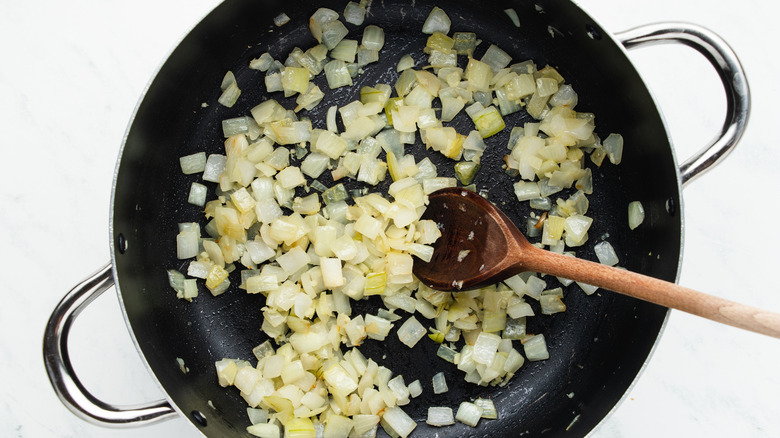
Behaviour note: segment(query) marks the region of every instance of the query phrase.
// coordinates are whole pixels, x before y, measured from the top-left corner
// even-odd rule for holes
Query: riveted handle
[[[112,265],[108,264],[77,285],[61,300],[52,313],[45,329],[43,344],[44,362],[49,379],[57,395],[65,406],[79,417],[94,424],[111,427],[130,427],[142,425],[170,418],[177,414],[167,400],[161,400],[134,406],[117,406],[106,403],[93,396],[81,383],[74,372],[68,353],[68,339],[71,325],[82,310],[114,284],[112,273]]]
[[[750,111],[750,91],[745,73],[736,55],[727,43],[715,33],[703,27],[689,23],[669,22],[641,26],[615,34],[616,38],[628,49],[657,44],[682,44],[691,47],[699,52],[708,60],[718,73],[726,93],[727,108],[725,120],[720,132],[702,149],[680,165],[681,183],[685,185],[722,161],[733,149],[739,141],[745,130]]]

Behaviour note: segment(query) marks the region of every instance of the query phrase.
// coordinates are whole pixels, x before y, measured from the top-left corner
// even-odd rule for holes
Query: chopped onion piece
[[[489,65],[494,74],[509,65],[511,61],[511,57],[503,50],[497,46],[492,43],[483,56],[481,61]]]
[[[622,161],[623,145],[623,138],[620,134],[616,134],[612,133],[608,137],[604,139],[602,143],[605,150],[610,161],[614,164],[618,164]]]
[[[274,422],[275,423],[260,423],[251,425],[246,428],[247,432],[255,436],[262,438],[281,438],[281,431],[278,425]]]
[[[529,361],[534,361],[545,360],[549,358],[547,347],[544,336],[545,335],[540,334],[527,337],[523,344],[526,357]]]
[[[492,362],[497,351],[498,346],[501,340],[500,336],[490,333],[484,332],[480,332],[474,345],[473,358],[474,361],[480,364],[488,365]]]
[[[404,438],[410,435],[412,431],[416,428],[417,423],[400,408],[396,406],[386,408],[381,420],[381,425],[389,435]]]
[[[493,401],[489,399],[477,398],[474,402],[475,405],[482,409],[481,417],[488,419],[498,419],[498,414]]]
[[[560,297],[553,295],[542,295],[540,298],[540,302],[542,313],[546,315],[550,315],[556,313],[565,311],[567,306],[562,302]]]
[[[322,257],[320,260],[320,264],[322,271],[323,283],[328,288],[336,288],[344,285],[345,280],[342,274],[342,262],[337,258],[332,258]]]
[[[304,93],[308,91],[309,87],[310,73],[306,68],[300,67],[286,67],[281,72],[281,76],[282,86],[284,90],[296,93]]]
[[[523,181],[519,181],[514,184],[514,191],[518,201],[524,201],[538,198],[541,196],[539,186],[536,182]]]
[[[454,419],[452,409],[449,407],[429,407],[426,422],[429,425],[438,427],[450,425],[454,424]]]
[[[358,47],[358,41],[350,39],[343,39],[331,50],[330,55],[331,58],[349,63],[354,63],[356,58]]]
[[[353,83],[345,62],[341,60],[332,60],[325,65],[324,69],[329,88],[333,89],[345,86],[351,86]]]
[[[474,115],[473,119],[476,127],[482,137],[485,138],[492,136],[503,130],[506,126],[497,108],[491,105]]]
[[[412,398],[415,398],[422,394],[423,389],[421,384],[419,380],[414,380],[416,381],[411,382],[408,386],[409,393]]]
[[[200,173],[204,171],[206,167],[207,159],[205,152],[199,152],[194,154],[180,157],[180,163],[182,171],[185,175]]]
[[[379,60],[379,55],[378,50],[365,47],[366,46],[361,46],[358,48],[357,59],[357,66],[362,67]]]
[[[396,71],[401,72],[405,70],[413,68],[415,66],[415,62],[411,55],[407,54],[400,59],[397,65]]]
[[[316,434],[314,426],[310,418],[293,418],[288,420],[285,426],[284,434],[285,438],[315,438]]]
[[[610,243],[606,241],[602,241],[594,246],[594,250],[599,262],[605,265],[610,266],[614,266],[618,264],[619,260],[617,255],[614,249]]]
[[[633,201],[629,203],[628,210],[628,218],[629,228],[632,230],[636,228],[641,225],[644,220],[645,216],[645,211],[643,206],[640,201]]]
[[[440,32],[445,35],[449,34],[451,23],[451,21],[445,11],[440,8],[435,6],[430,12],[423,25],[422,32],[426,34],[432,34],[435,32]]]
[[[443,371],[433,375],[432,382],[434,394],[439,394],[444,393],[448,391],[448,388]]]
[[[322,38],[321,42],[331,51],[349,32],[342,22],[336,19],[323,25],[322,30]]]
[[[455,32],[453,35],[453,42],[454,40],[453,50],[455,50],[458,55],[472,55],[474,50],[478,44],[477,37],[475,33],[471,32]]]
[[[516,27],[520,27],[520,23],[519,18],[517,12],[512,8],[508,8],[510,9],[505,9],[504,11],[509,17],[513,23]]]
[[[369,25],[364,28],[362,40],[362,46],[370,50],[381,50],[384,45],[385,41],[385,37],[383,29],[381,27],[374,25]]]
[[[412,316],[404,322],[399,328],[397,332],[398,337],[401,342],[411,348],[425,336],[426,332],[425,327],[420,324],[414,316]]]
[[[218,99],[218,103],[226,107],[231,107],[235,104],[239,97],[241,93],[237,83],[233,82],[224,90]]]
[[[178,234],[176,239],[177,243],[177,258],[184,259],[195,257],[198,253],[198,245],[200,236],[197,231],[191,230],[183,230]]]
[[[345,21],[351,24],[358,25],[363,24],[365,16],[366,11],[365,7],[358,3],[350,1],[345,8],[344,13],[344,17]]]
[[[273,19],[274,23],[277,27],[280,27],[290,21],[290,18],[286,13],[282,12]]]
[[[263,72],[267,72],[274,60],[272,56],[267,52],[265,52],[258,58],[251,60],[249,66],[251,68]]]
[[[462,402],[459,407],[455,417],[455,419],[459,421],[472,427],[476,427],[482,414],[482,409],[478,406],[472,403],[468,402]]]

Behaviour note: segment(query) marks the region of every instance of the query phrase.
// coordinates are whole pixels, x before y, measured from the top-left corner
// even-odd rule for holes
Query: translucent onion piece
[[[411,397],[415,398],[422,394],[423,389],[421,384],[419,380],[415,380],[408,385],[408,389]]]
[[[345,8],[344,13],[344,17],[345,21],[351,24],[357,25],[361,25],[364,21],[366,9],[361,4],[350,1]]]
[[[331,51],[343,38],[347,36],[348,31],[342,22],[338,20],[333,20],[323,25],[322,30],[322,38],[321,42]]]
[[[280,13],[280,14],[276,16],[273,20],[275,25],[278,27],[280,27],[290,21],[290,17],[285,13]]]
[[[462,402],[459,407],[455,417],[455,419],[459,421],[472,427],[476,427],[482,414],[482,409],[476,405],[472,403],[468,402]]]
[[[454,424],[454,419],[452,409],[449,407],[429,407],[426,422],[428,425],[440,427]]]
[[[477,38],[475,33],[469,32],[455,32],[453,35],[453,50],[455,50],[458,55],[471,55],[476,47],[477,45]]]
[[[203,170],[203,180],[213,182],[219,182],[219,178],[225,170],[225,165],[227,161],[227,157],[223,155],[217,154],[211,154],[206,161],[206,166]]]
[[[629,203],[628,210],[628,218],[629,228],[632,230],[636,228],[641,225],[644,220],[645,216],[645,211],[643,206],[640,201],[633,201]]]
[[[324,69],[329,88],[333,89],[345,86],[352,86],[352,79],[350,75],[345,62],[341,60],[332,60],[325,65]]]
[[[182,171],[185,175],[200,173],[204,171],[206,167],[207,159],[205,152],[199,152],[194,154],[180,157],[180,163]]]
[[[601,263],[608,266],[614,266],[618,264],[619,260],[617,255],[614,249],[610,243],[605,241],[599,243],[594,246],[594,250],[599,261]]]
[[[247,427],[247,432],[252,435],[263,438],[281,438],[281,431],[277,423],[258,423]]]
[[[608,137],[604,139],[602,143],[604,148],[611,163],[615,164],[619,164],[622,160],[623,146],[623,138],[620,134],[616,134],[612,133]]]
[[[497,46],[493,44],[491,44],[483,56],[481,61],[489,65],[494,74],[500,70],[508,66],[511,61],[511,57],[503,50]]]
[[[400,341],[410,348],[414,347],[425,335],[426,331],[425,327],[420,324],[414,316],[412,316],[404,322],[399,328],[397,332]]]
[[[504,11],[509,17],[515,26],[516,27],[520,27],[520,23],[519,18],[516,11],[512,8],[508,8],[510,9],[505,9]]]
[[[498,414],[494,404],[492,400],[483,398],[479,398],[474,401],[474,404],[482,409],[482,413],[481,417],[488,419],[498,419]]]
[[[415,421],[404,412],[401,408],[394,406],[386,409],[382,417],[381,424],[387,433],[392,436],[397,436],[403,438],[409,436],[417,425]]]
[[[385,41],[385,37],[383,29],[381,27],[374,25],[369,25],[364,28],[362,39],[362,46],[369,50],[373,50],[380,51],[384,45]]]
[[[451,23],[451,21],[445,11],[438,7],[434,7],[429,14],[423,25],[422,32],[426,34],[432,34],[435,32],[440,32],[445,35],[449,34]]]
[[[440,394],[444,393],[448,391],[448,387],[446,382],[445,377],[443,372],[439,372],[433,376],[432,380],[432,384],[434,392],[434,394]]]
[[[407,54],[400,59],[397,65],[396,71],[399,72],[412,68],[415,66],[415,62],[411,55]]]
[[[253,69],[258,70],[262,72],[267,72],[274,60],[272,56],[267,52],[265,52],[258,58],[251,60],[249,66]]]
[[[241,93],[237,83],[233,82],[224,90],[218,99],[218,103],[226,107],[231,107],[235,104],[239,97]]]
[[[529,361],[545,360],[549,358],[549,354],[547,348],[544,336],[541,334],[528,337],[524,342],[524,349],[526,357]]]
[[[331,58],[349,63],[355,62],[356,57],[358,48],[358,44],[357,40],[343,39],[331,50],[330,55]]]

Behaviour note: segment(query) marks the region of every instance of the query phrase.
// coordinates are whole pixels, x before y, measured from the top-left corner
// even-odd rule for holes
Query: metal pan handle
[[[712,65],[720,77],[726,93],[727,105],[726,118],[719,134],[707,145],[680,166],[681,182],[685,185],[724,159],[734,148],[744,132],[750,112],[750,92],[746,76],[736,55],[726,42],[710,30],[694,24],[675,22],[667,22],[641,26],[615,34],[616,38],[628,49],[654,44],[669,43],[683,44],[693,48],[702,54]]]
[[[54,310],[46,326],[43,343],[43,353],[46,370],[51,383],[57,395],[65,406],[76,415],[86,421],[99,425],[111,427],[120,427],[137,426],[170,418],[177,413],[166,399],[134,406],[115,406],[101,401],[88,392],[76,376],[71,364],[68,352],[68,338],[71,324],[83,309],[114,284],[110,263],[74,287],[60,302]]]

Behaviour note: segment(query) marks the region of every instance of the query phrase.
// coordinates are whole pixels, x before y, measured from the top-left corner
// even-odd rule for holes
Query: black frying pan
[[[68,407],[86,420],[116,425],[144,423],[179,412],[209,437],[244,436],[247,423],[245,403],[236,390],[217,386],[213,362],[224,357],[252,359],[251,349],[266,339],[260,331],[263,296],[250,296],[235,288],[214,299],[205,289],[192,304],[177,299],[168,286],[165,269],[186,267],[175,255],[176,223],[203,219],[200,209],[185,203],[190,183],[200,177],[181,175],[177,157],[200,151],[222,153],[221,119],[244,115],[266,97],[262,74],[248,68],[248,61],[267,51],[280,60],[294,47],[308,48],[315,43],[307,28],[308,18],[319,6],[342,11],[346,1],[288,2],[237,0],[221,4],[184,39],[155,77],[129,129],[116,174],[111,227],[113,263],[68,294],[52,315],[45,339],[45,361],[56,392]],[[596,113],[597,134],[622,133],[626,144],[622,165],[593,168],[597,195],[589,197],[594,220],[590,242],[577,255],[594,260],[592,245],[608,234],[625,268],[671,281],[677,279],[681,245],[680,186],[724,156],[738,141],[746,121],[749,103],[746,80],[732,52],[716,37],[697,27],[648,28],[621,36],[625,46],[673,39],[696,47],[717,67],[727,89],[729,115],[721,138],[679,170],[666,130],[656,106],[620,44],[574,4],[567,2],[492,1],[488,2],[456,1],[441,5],[453,20],[452,31],[475,31],[483,42],[474,55],[480,58],[491,42],[500,46],[517,61],[529,59],[556,67],[579,94],[578,110]],[[403,409],[419,422],[414,436],[536,436],[583,436],[599,423],[625,393],[649,355],[666,319],[667,309],[602,291],[588,297],[574,286],[565,290],[566,313],[529,318],[528,332],[545,334],[551,357],[548,361],[526,363],[506,387],[483,387],[465,383],[454,366],[435,357],[437,345],[426,341],[409,350],[392,335],[383,343],[365,342],[362,352],[411,381],[429,382],[435,372],[444,371],[451,391],[434,397],[429,389]],[[81,309],[115,281],[128,325],[140,351],[168,396],[168,400],[133,409],[108,405],[92,397],[76,379],[67,356],[67,334],[71,322]],[[323,128],[327,107],[358,99],[360,86],[395,82],[395,65],[402,55],[412,53],[419,66],[424,65],[422,23],[434,4],[428,1],[374,0],[365,23],[383,27],[387,41],[377,64],[368,65],[352,87],[329,91],[325,101],[306,115]],[[491,138],[475,183],[517,223],[523,225],[530,209],[516,200],[511,185],[513,179],[500,170],[509,129]],[[499,411],[499,420],[482,420],[476,430],[461,424],[437,430],[424,424],[428,405],[452,406],[477,397],[491,397]],[[218,106],[219,84],[226,70],[233,70],[244,93],[233,108]],[[648,214],[644,225],[629,233],[627,225],[627,203],[641,199]],[[433,153],[440,175],[453,176],[452,161]],[[352,303],[355,315],[377,308],[378,299]],[[463,113],[452,122],[461,133],[471,130],[471,123]],[[509,127],[531,120],[523,111],[505,118]],[[272,18],[284,11],[292,20],[281,28],[273,27]],[[503,11],[512,6],[522,22],[517,29]],[[406,148],[420,159],[425,149],[419,144]],[[351,38],[358,39],[363,29],[348,24]],[[190,372],[182,374],[175,358],[183,358]],[[288,108],[293,101],[272,95]],[[314,80],[325,91],[324,75]]]

